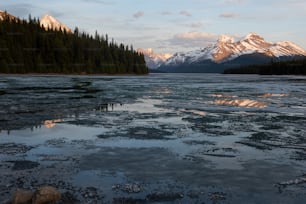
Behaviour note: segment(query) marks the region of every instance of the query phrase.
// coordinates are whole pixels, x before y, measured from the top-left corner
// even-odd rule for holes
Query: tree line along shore
[[[78,28],[74,28],[74,32],[69,33],[63,30],[46,29],[40,26],[39,19],[29,17],[29,20],[12,19],[8,17],[0,21],[0,73],[11,74],[24,74],[31,73],[54,74],[148,74],[148,69],[144,59],[144,55],[134,50],[132,46],[127,46],[122,43],[118,44],[113,39],[109,40],[108,35],[100,35],[96,32],[93,36],[84,32],[80,32]]]

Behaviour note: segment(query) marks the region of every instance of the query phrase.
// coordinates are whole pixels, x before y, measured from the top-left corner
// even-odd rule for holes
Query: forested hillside
[[[228,69],[223,72],[226,74],[250,74],[271,75],[306,75],[306,59],[300,59],[296,60],[284,61],[270,62],[269,64],[257,65],[253,65],[237,68]]]
[[[100,35],[97,33],[93,36],[79,31],[77,27],[72,34],[64,31],[46,30],[40,26],[38,19],[29,17],[29,20],[11,19],[8,17],[0,21],[0,73],[53,73],[76,74],[144,74],[148,73],[143,54],[134,51],[132,46],[126,46],[122,44],[118,44],[113,40],[109,40],[107,35]]]

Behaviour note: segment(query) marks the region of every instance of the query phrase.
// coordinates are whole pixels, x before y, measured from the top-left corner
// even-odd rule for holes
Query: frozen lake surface
[[[145,76],[0,76],[0,201],[8,199],[17,188],[34,189],[42,185],[53,185],[63,193],[63,203],[230,203],[306,203],[306,77],[287,76],[216,75],[210,74],[153,74]]]

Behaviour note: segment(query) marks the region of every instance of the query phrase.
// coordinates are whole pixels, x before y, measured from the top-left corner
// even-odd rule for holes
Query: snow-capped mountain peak
[[[281,46],[285,48],[291,49],[293,48],[297,51],[301,52],[302,53],[304,52],[305,54],[305,50],[300,47],[294,43],[287,41],[283,41],[276,43],[276,45]]]
[[[237,43],[240,48],[242,48],[242,51],[245,51],[258,52],[262,53],[264,51],[261,49],[265,49],[268,48],[272,46],[272,43],[265,41],[265,39],[259,35],[255,33],[250,33],[243,38],[243,39],[238,42]]]
[[[207,60],[211,61],[211,62],[220,64],[223,63],[228,62],[237,58],[244,55],[257,54],[263,55],[263,56],[275,58],[293,56],[306,56],[306,51],[302,48],[293,43],[286,41],[281,42],[273,43],[267,41],[261,36],[256,33],[249,33],[244,37],[239,40],[235,41],[233,37],[225,35],[221,35],[216,43],[201,49],[187,52],[183,53],[179,53],[175,54],[164,63],[163,66],[178,66],[181,64],[192,64]]]
[[[137,51],[144,54],[145,55],[147,55],[151,57],[159,59],[163,61],[164,61],[170,57],[172,56],[172,55],[168,53],[162,54],[155,53],[152,48],[143,49],[139,48]]]
[[[138,50],[137,48],[137,52],[144,54],[146,63],[149,68],[154,69],[158,67],[169,58],[172,56],[172,55],[168,53],[162,54],[155,53],[152,48],[143,49],[139,48]]]
[[[274,54],[274,56],[278,57],[285,56],[296,56],[294,55],[306,56],[306,52],[304,49],[293,43],[288,41],[281,41],[283,42],[278,42],[274,44],[273,45],[270,49]]]
[[[62,31],[66,31],[67,33],[71,33],[71,29],[52,16],[50,15],[44,15],[40,20],[40,26],[46,29],[50,29]],[[20,19],[6,12],[0,10],[0,21],[4,20],[6,18],[10,18],[8,19],[12,21],[18,19]]]
[[[245,36],[243,40],[256,40],[257,39],[264,40],[264,38],[258,34],[254,32],[250,32],[252,33],[249,33]]]
[[[234,43],[234,41],[235,41],[233,37],[226,35],[220,35],[218,41],[218,43]]]
[[[5,16],[5,12],[1,10],[0,11],[0,20],[3,20]]]
[[[62,23],[52,16],[50,15],[44,15],[40,20],[40,25],[46,29],[50,29],[66,31],[67,33],[71,33],[71,29]]]
[[[18,19],[16,17],[8,13],[1,10],[0,11],[0,19],[1,21],[5,19],[5,18],[9,18],[10,21]]]

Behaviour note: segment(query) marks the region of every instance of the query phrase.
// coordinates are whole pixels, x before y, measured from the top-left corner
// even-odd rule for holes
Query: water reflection
[[[289,95],[289,94],[282,93],[278,94],[274,93],[265,93],[259,96],[264,98],[275,97],[285,97]]]
[[[225,94],[221,93],[214,93],[216,94],[211,94],[212,97],[219,98],[236,98],[239,96]]]
[[[45,120],[43,124],[45,127],[49,129],[54,127],[56,124],[56,123],[63,122],[63,120],[61,119],[56,119],[54,120]]]
[[[206,116],[208,113],[204,111],[198,110],[192,110],[180,109],[181,112],[190,113],[201,116]]]
[[[225,192],[227,196],[224,202],[233,203],[247,203],[250,196],[259,203],[278,203],[291,192],[294,200],[296,195],[305,195],[303,186],[291,186],[298,192],[290,191],[279,195],[273,187],[273,183],[292,184],[291,179],[300,175],[305,169],[305,127],[306,121],[304,108],[306,103],[305,84],[284,83],[282,79],[273,83],[271,81],[259,83],[248,76],[235,79],[219,76],[198,75],[193,76],[189,75],[174,75],[167,78],[163,75],[156,75],[164,79],[158,81],[157,77],[134,78],[128,77],[113,78],[111,82],[99,77],[95,80],[84,77],[72,81],[67,78],[30,78],[22,84],[23,77],[7,85],[6,95],[0,95],[0,128],[11,129],[10,136],[5,138],[5,132],[1,134],[0,155],[3,161],[25,159],[40,162],[40,167],[31,171],[11,173],[4,161],[0,166],[2,170],[12,177],[2,181],[3,186],[14,183],[22,174],[27,185],[40,178],[37,183],[45,183],[44,178],[51,178],[50,183],[65,182],[69,188],[74,177],[81,181],[76,188],[90,186],[102,191],[101,195],[111,195],[105,203],[112,203],[113,197],[120,196],[143,198],[145,202],[147,192],[182,192],[186,199],[191,191],[199,189],[199,194],[192,195],[200,200],[181,200],[182,203],[202,203],[210,200],[200,199],[210,197],[210,192]],[[112,186],[118,183],[117,174],[123,175],[124,181],[144,183],[145,191],[137,195],[113,191]],[[92,176],[81,172],[86,171],[99,172],[99,174]],[[6,157],[9,151],[16,151],[16,157]],[[232,196],[242,197],[241,201],[231,200]],[[74,191],[80,195],[86,190]],[[101,182],[91,183],[99,177]],[[266,200],[262,202],[267,197],[280,200]],[[282,95],[288,91],[290,98]],[[267,108],[263,110],[246,108]],[[23,146],[16,145],[11,143],[22,143]],[[210,186],[206,191],[200,188]],[[43,176],[36,176],[35,171]],[[25,90],[21,87],[31,87]],[[61,189],[64,193],[68,189]],[[266,197],[260,200],[263,194]]]
[[[254,100],[246,99],[241,99],[231,100],[225,99],[227,100],[216,100],[215,99],[214,104],[219,105],[227,105],[240,107],[253,108],[266,108],[267,106],[268,105],[264,102],[262,102]]]

